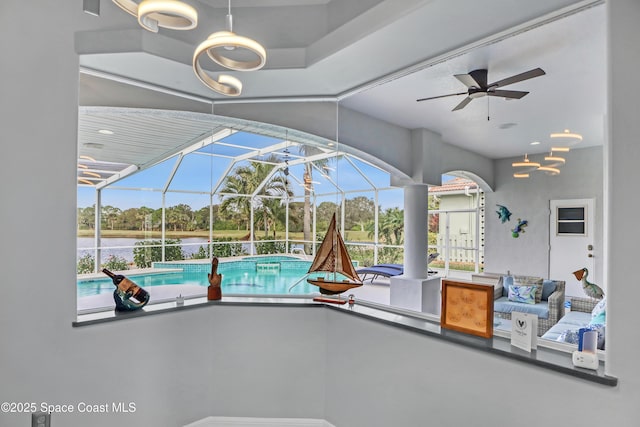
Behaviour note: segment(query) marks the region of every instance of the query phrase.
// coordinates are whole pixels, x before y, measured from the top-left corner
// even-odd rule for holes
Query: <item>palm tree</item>
[[[232,218],[238,222],[245,221],[246,226],[245,229],[249,228],[248,218],[249,218],[251,206],[249,197],[245,196],[251,192],[248,187],[248,183],[242,178],[247,172],[242,168],[237,168],[234,172],[235,174],[226,177],[222,193],[229,193],[234,195],[226,195],[222,196],[222,202],[220,206],[220,210],[227,218]]]
[[[303,239],[307,241],[311,240],[311,205],[310,196],[313,189],[313,164],[320,168],[325,167],[328,163],[328,159],[323,159],[312,162],[306,162],[303,176],[304,190],[303,232]],[[324,152],[314,146],[306,145],[300,145],[298,148],[300,154],[307,157],[323,153]],[[310,249],[310,245],[305,243],[305,252],[309,253]]]
[[[122,211],[122,209],[108,205],[102,207],[102,215],[106,223],[110,224],[110,229],[113,230],[115,222],[118,218]]]
[[[379,230],[381,237],[382,235],[387,244],[402,245],[402,235],[404,227],[404,211],[396,207],[385,210],[379,217]]]
[[[237,215],[245,221],[248,230],[252,202],[256,212],[263,215],[256,221],[264,227],[266,236],[275,217],[272,198],[257,197],[253,202],[250,197],[259,188],[257,196],[283,196],[291,193],[285,178],[279,175],[275,175],[261,187],[260,186],[269,175],[279,160],[277,156],[271,155],[263,162],[251,162],[247,165],[237,167],[225,180],[224,186],[221,192],[232,194],[223,196],[220,211]]]

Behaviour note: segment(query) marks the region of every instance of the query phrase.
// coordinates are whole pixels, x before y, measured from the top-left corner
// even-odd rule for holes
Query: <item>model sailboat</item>
[[[354,267],[343,240],[336,227],[335,213],[334,213],[325,237],[319,248],[309,269],[308,274],[318,272],[326,272],[333,273],[330,277],[326,277],[307,278],[307,282],[311,284],[319,287],[322,294],[331,295],[339,294],[349,289],[364,285]],[[347,278],[338,280],[337,273]],[[327,299],[318,299],[327,302],[335,302]]]

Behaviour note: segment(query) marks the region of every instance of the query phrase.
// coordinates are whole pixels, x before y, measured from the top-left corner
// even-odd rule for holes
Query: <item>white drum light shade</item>
[[[208,56],[215,62],[224,67],[238,71],[251,71],[260,69],[266,64],[266,51],[260,44],[253,40],[243,36],[239,36],[230,31],[220,31],[212,34],[203,42],[197,48],[194,56],[200,56],[202,52],[206,51]],[[256,56],[256,60],[244,61],[238,61],[223,55],[222,53],[225,48],[234,48],[247,50],[251,52]]]
[[[192,7],[182,2],[174,0],[143,0],[138,7],[138,21],[141,26],[146,29],[153,32],[158,32],[158,27],[161,27],[174,30],[189,30],[197,27],[197,11]]]
[[[159,27],[176,30],[189,30],[197,27],[197,12],[194,8],[187,4],[176,0],[144,0],[139,5],[135,2],[131,0],[113,0],[113,2],[126,12],[138,18],[139,24],[144,28],[153,32],[158,32]]]

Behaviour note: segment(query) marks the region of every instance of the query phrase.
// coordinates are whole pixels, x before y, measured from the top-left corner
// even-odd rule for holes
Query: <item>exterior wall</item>
[[[453,213],[447,214],[449,217],[449,240],[451,246],[462,247],[474,247],[476,239],[476,231],[475,210],[478,196],[477,193],[471,193],[470,197],[464,194],[448,194],[444,193],[439,195],[440,201],[439,208],[441,211],[450,210],[458,210],[473,209],[474,211],[469,213]],[[450,249],[450,261],[475,262],[475,257],[474,252],[469,250]],[[446,244],[446,223],[445,214],[441,214],[439,222],[439,230],[437,238],[438,245],[443,246]],[[441,252],[442,259],[445,254]]]
[[[496,184],[495,191],[486,193],[485,232],[485,271],[499,273],[509,271],[514,273],[548,277],[549,269],[549,242],[550,200],[565,199],[595,198],[596,222],[594,250],[596,275],[592,278],[595,283],[602,283],[603,265],[603,159],[601,146],[592,148],[575,149],[568,153],[566,162],[558,176],[549,176],[542,174],[537,174],[528,179],[517,179],[512,177],[513,169],[510,164],[516,159],[505,159],[496,161]],[[511,220],[503,225],[495,215],[496,204],[507,206],[512,213]],[[528,225],[524,234],[516,239],[511,236],[511,229],[515,227],[515,221],[519,218],[528,220]]]
[[[176,426],[211,414],[325,418],[336,426],[497,425],[539,426],[541,418],[552,425],[600,424],[627,427],[639,425],[640,367],[637,362],[640,345],[633,328],[637,322],[636,281],[637,249],[632,235],[637,228],[635,214],[640,207],[635,194],[640,175],[634,160],[640,158],[639,124],[634,102],[640,95],[640,87],[629,84],[640,65],[640,53],[634,44],[639,35],[640,5],[636,0],[618,0],[606,4],[612,12],[610,60],[611,143],[604,154],[613,167],[604,171],[610,178],[609,272],[607,370],[621,379],[618,388],[604,387],[409,333],[357,319],[347,323],[339,313],[326,317],[286,310],[270,312],[258,308],[193,311],[77,329],[70,327],[75,317],[75,204],[78,60],[73,51],[73,31],[90,28],[92,17],[81,13],[79,2],[29,2],[10,0],[1,2],[2,52],[0,115],[3,119],[4,160],[0,180],[3,266],[0,357],[1,401],[63,402],[137,400],[140,409],[133,416],[58,416],[56,426]],[[502,405],[504,395],[544,403],[544,410],[534,416],[523,416],[517,405]],[[29,416],[0,413],[0,425],[27,425]],[[519,192],[504,204],[525,203],[526,194]],[[492,268],[503,270],[505,258],[500,256]],[[25,162],[29,164],[29,180],[25,175]],[[492,239],[500,244],[497,230]]]

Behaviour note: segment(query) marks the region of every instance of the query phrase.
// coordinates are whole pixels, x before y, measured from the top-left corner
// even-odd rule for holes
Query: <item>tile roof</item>
[[[466,178],[456,177],[440,186],[433,186],[429,187],[429,193],[434,194],[464,191],[467,186],[474,189],[477,188],[477,184],[473,181]]]

